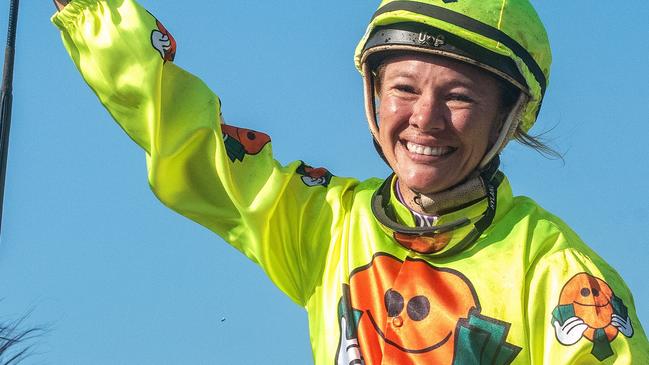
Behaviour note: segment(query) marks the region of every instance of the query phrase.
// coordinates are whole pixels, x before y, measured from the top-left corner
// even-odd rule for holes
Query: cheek
[[[379,132],[381,136],[382,142],[389,142],[393,144],[395,142],[399,132],[407,127],[410,115],[408,105],[405,105],[391,98],[387,98],[381,101],[378,110],[378,114]]]
[[[398,115],[403,112],[403,106],[397,101],[393,98],[385,98],[378,101],[377,111],[380,124],[384,120],[390,120],[394,118]]]
[[[476,149],[485,149],[497,133],[493,132],[495,121],[495,117],[487,117],[479,111],[461,110],[452,113],[452,124],[457,134],[465,145],[470,146]]]

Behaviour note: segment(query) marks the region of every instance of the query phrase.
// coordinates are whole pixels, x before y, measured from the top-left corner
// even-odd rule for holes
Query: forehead
[[[465,62],[446,57],[435,55],[416,53],[406,53],[385,57],[377,68],[379,79],[392,78],[402,76],[408,76],[417,79],[422,79],[432,76],[439,78],[457,80],[470,83],[483,84],[498,84],[498,80],[496,76],[489,72],[483,69]]]

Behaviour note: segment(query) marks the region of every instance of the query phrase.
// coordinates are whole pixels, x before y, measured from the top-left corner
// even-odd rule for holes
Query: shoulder
[[[509,230],[509,238],[517,241],[524,253],[525,265],[528,277],[548,275],[557,275],[566,280],[580,272],[588,272],[616,283],[622,283],[620,276],[603,258],[581,239],[579,235],[560,218],[545,209],[532,199],[524,196],[514,197],[512,208],[503,218],[505,229]]]
[[[532,285],[536,281],[554,285],[562,285],[584,277],[593,277],[608,283],[616,291],[627,294],[628,290],[621,277],[614,268],[589,246],[561,219],[545,209],[529,197],[520,196],[514,198],[511,219],[516,222],[517,227],[516,231],[524,233],[527,265],[527,276]]]
[[[602,260],[580,237],[574,230],[559,217],[548,211],[531,198],[524,196],[518,196],[513,198],[513,205],[511,211],[503,218],[513,225],[526,233],[526,239],[529,251],[534,257],[552,255],[553,253],[570,252],[585,259],[593,258],[596,262]]]
[[[544,353],[549,354],[550,363],[573,363],[578,358],[611,363],[633,358],[634,362],[648,359],[647,340],[639,320],[632,294],[619,273],[593,250],[562,220],[544,209],[531,199],[524,197],[518,197],[512,210],[526,220],[521,223],[527,235],[526,246],[525,284],[526,290],[527,314],[531,325],[539,328],[538,334],[530,337],[534,356]]]
[[[369,178],[358,183],[349,196],[351,205],[350,213],[353,215],[360,215],[365,216],[369,219],[374,219],[370,209],[372,198],[375,192],[382,184],[383,180],[379,178]]]
[[[370,178],[360,182],[356,187],[355,194],[365,195],[369,194],[371,196],[381,185],[384,181],[384,179],[376,178]]]

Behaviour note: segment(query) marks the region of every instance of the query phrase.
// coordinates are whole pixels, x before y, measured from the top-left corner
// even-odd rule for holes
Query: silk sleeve
[[[176,41],[157,19],[133,1],[74,0],[51,19],[61,31],[64,45],[82,76],[118,124],[146,153],[149,183],[154,193],[165,205],[215,232],[262,267],[274,283],[297,303],[304,305],[320,279],[331,242],[335,241],[340,233],[356,180],[334,177],[326,169],[310,167],[299,160],[283,167],[273,159],[270,138],[264,133],[222,124],[219,99],[202,81],[174,64]]]
[[[583,244],[583,248],[566,247],[545,255],[537,263],[529,274],[529,297],[527,303],[528,330],[530,341],[531,364],[537,365],[564,364],[634,364],[649,363],[649,343],[638,319],[632,295],[618,273]],[[559,235],[557,241],[579,240],[575,237],[570,238]],[[551,244],[560,247],[568,244],[564,242],[558,242]]]

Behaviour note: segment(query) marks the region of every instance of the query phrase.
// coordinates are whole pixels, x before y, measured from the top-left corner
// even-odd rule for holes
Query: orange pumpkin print
[[[403,261],[386,253],[376,253],[370,263],[352,271],[348,284],[343,284],[342,295],[338,305],[339,322],[341,334],[335,364],[390,365],[454,365],[477,364],[506,365],[512,362],[522,349],[506,341],[511,324],[481,314],[481,309],[476,291],[467,277],[453,269],[436,267],[423,260],[408,257]]]
[[[628,309],[621,298],[617,297],[610,286],[603,280],[585,272],[574,275],[565,285],[561,292],[558,305],[552,312],[552,322],[557,340],[563,345],[572,346],[584,338],[593,343],[591,354],[596,358],[601,361],[615,355],[610,343],[617,338],[620,333],[626,337],[633,337],[633,325],[629,316]]]
[[[371,264],[354,273],[350,278],[351,300],[355,309],[362,311],[358,326],[359,344],[366,364],[397,364],[401,365],[416,364],[451,364],[453,360],[455,341],[455,330],[459,320],[468,317],[471,310],[478,307],[478,300],[475,292],[468,280],[459,272],[453,270],[434,267],[422,260],[408,259],[404,262],[387,255],[380,255],[375,257]]]
[[[221,124],[221,128],[227,153],[230,158],[233,162],[236,160],[243,161],[244,155],[253,155],[257,154],[262,150],[264,146],[270,142],[270,137],[263,133],[247,129]]]
[[[613,291],[607,283],[600,279],[586,273],[579,273],[567,282],[562,291],[560,296],[559,305],[572,305],[574,309],[574,314],[585,322],[589,328],[585,331],[583,335],[593,342],[595,330],[600,328],[604,330],[609,341],[611,341],[618,335],[618,329],[611,324],[611,321],[614,310],[612,305]]]

